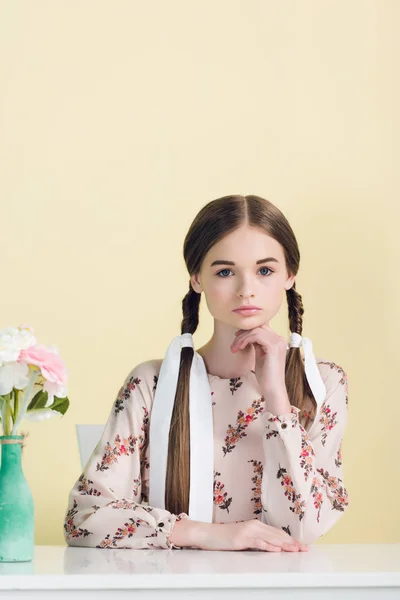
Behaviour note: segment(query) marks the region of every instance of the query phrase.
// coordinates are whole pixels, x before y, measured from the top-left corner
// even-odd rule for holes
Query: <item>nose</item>
[[[239,288],[238,293],[239,297],[244,298],[254,298],[254,293],[252,292],[252,288],[249,282],[243,281],[242,285]]]
[[[250,298],[254,298],[254,294],[251,292],[242,292],[244,293],[239,293],[239,297],[245,299]]]

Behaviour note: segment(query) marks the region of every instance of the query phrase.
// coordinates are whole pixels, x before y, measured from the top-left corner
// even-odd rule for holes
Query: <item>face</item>
[[[190,278],[194,290],[199,293],[204,291],[207,305],[210,312],[215,319],[241,329],[250,329],[267,323],[278,313],[283,300],[284,293],[291,288],[295,280],[295,276],[289,277],[286,268],[282,246],[274,239],[259,229],[250,227],[246,225],[231,233],[212,247],[205,257],[200,272]],[[250,304],[261,308],[261,310],[247,317],[231,311],[244,304]],[[261,259],[272,258],[277,259],[257,264]],[[211,265],[215,261],[224,261],[224,264]],[[234,265],[225,263],[230,260]]]

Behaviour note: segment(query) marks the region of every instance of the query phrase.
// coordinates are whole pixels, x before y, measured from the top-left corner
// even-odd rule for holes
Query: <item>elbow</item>
[[[72,538],[67,534],[64,531],[64,540],[67,546],[75,546],[77,545],[74,540],[74,538]]]
[[[68,528],[68,523],[66,520],[64,523],[63,530],[63,534],[64,540],[67,546],[75,546],[77,545],[76,540],[71,534],[72,533],[69,527]]]
[[[64,523],[63,530],[63,534],[65,543],[69,546],[77,546],[81,545],[80,542],[79,544],[80,540],[79,530],[74,529],[76,528],[71,528],[70,524],[67,519]]]
[[[79,529],[70,533],[64,529],[64,539],[67,545],[73,547],[96,547],[95,544],[90,542],[90,535],[88,536],[84,533],[86,530]]]
[[[74,498],[72,508],[70,504],[64,518],[63,529],[64,541],[69,546],[82,546],[91,547],[91,543],[86,543],[88,538],[90,539],[92,532],[87,530],[84,526],[88,515],[84,515],[79,511],[76,499]]]

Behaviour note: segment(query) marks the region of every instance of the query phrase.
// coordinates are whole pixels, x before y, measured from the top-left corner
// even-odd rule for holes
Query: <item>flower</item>
[[[16,435],[21,421],[24,417],[32,421],[43,420],[55,416],[64,415],[70,405],[67,396],[67,371],[64,363],[59,354],[56,346],[45,346],[37,343],[33,328],[27,325],[21,325],[17,327],[9,327],[0,331],[0,420],[4,435]]]
[[[39,367],[44,378],[48,381],[63,386],[65,386],[67,382],[67,374],[65,366],[59,354],[56,346],[47,347],[41,344],[37,344],[21,351],[18,362],[24,363],[28,365],[35,365]]]
[[[12,361],[0,367],[0,395],[5,395],[10,393],[14,388],[18,390],[23,390],[26,386],[28,382],[28,373],[29,369],[27,365]]]
[[[0,331],[0,367],[5,363],[17,361],[20,355],[21,350],[26,349],[36,344],[36,339],[33,333],[33,329],[24,325],[22,325],[17,328],[13,327],[9,327]]]

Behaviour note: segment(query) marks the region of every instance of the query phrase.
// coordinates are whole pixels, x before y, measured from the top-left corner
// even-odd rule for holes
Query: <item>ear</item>
[[[191,285],[194,291],[198,293],[201,293],[202,291],[202,287],[199,278],[198,274],[195,274],[190,277]]]
[[[291,289],[295,281],[296,277],[295,275],[291,276],[286,280],[285,286],[286,291],[287,290]]]

